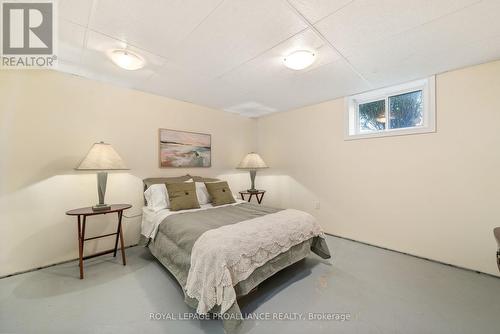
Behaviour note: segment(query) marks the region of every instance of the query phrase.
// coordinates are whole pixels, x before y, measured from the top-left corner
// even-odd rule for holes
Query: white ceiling
[[[194,0],[59,0],[59,70],[144,91],[253,117],[277,111],[282,111],[419,78],[453,69],[500,58],[500,0]],[[142,55],[147,61],[145,68],[137,71],[126,71],[115,66],[105,55],[108,50],[126,47]],[[315,49],[319,59],[305,71],[294,71],[282,66],[282,57],[298,49]]]

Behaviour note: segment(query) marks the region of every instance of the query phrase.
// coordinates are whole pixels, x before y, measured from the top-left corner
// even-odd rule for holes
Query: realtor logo
[[[15,2],[5,1],[1,3],[1,26],[2,30],[1,34],[2,38],[1,49],[2,55],[1,66],[9,68],[42,68],[53,67],[57,58],[55,54],[54,23],[54,2]]]

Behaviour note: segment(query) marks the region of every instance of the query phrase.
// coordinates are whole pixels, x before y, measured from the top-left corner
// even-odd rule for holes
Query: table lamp
[[[95,211],[110,210],[110,205],[105,204],[104,200],[105,196],[107,180],[107,170],[126,170],[128,169],[121,158],[111,145],[101,141],[101,142],[93,144],[86,156],[76,169],[77,170],[94,170],[98,171],[97,173],[98,191],[99,203],[91,208]]]
[[[255,177],[258,169],[263,169],[268,167],[261,157],[255,152],[251,152],[246,155],[237,167],[239,169],[245,169],[249,170],[250,174],[251,182],[251,189],[246,190],[251,193],[259,191],[255,187]]]

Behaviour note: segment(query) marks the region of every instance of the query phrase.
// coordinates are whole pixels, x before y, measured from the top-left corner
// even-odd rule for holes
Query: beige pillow
[[[181,183],[167,183],[166,185],[170,203],[170,210],[174,211],[200,208],[196,193],[196,188],[194,182],[187,183],[183,182]]]
[[[226,181],[220,182],[205,182],[205,185],[211,197],[213,206],[217,206],[227,204],[235,203],[236,202],[228,185]]]

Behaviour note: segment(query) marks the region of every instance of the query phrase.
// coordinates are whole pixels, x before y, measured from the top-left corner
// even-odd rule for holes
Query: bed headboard
[[[148,187],[154,184],[171,183],[175,183],[184,182],[192,178],[196,182],[213,182],[220,181],[220,179],[207,177],[197,176],[192,176],[188,174],[183,176],[173,177],[155,177],[143,179],[143,191],[146,191]],[[146,201],[144,197],[144,203],[146,206]]]

